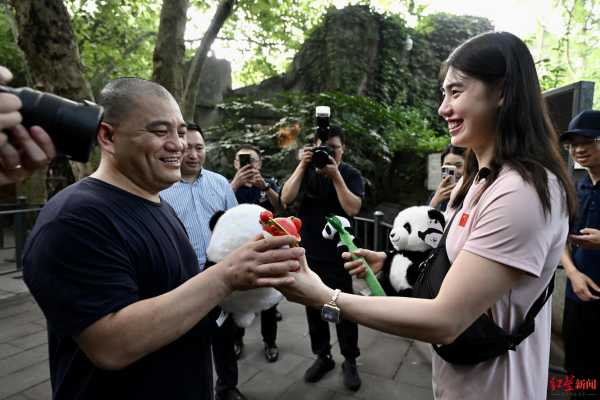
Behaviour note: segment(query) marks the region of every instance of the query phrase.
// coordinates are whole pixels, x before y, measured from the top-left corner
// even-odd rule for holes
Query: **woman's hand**
[[[434,208],[436,208],[444,201],[449,200],[451,193],[455,186],[455,184],[453,184],[450,176],[447,176],[442,179],[434,195],[431,200],[429,205]]]
[[[283,284],[276,287],[288,300],[317,308],[328,302],[331,298],[333,290],[325,285],[316,273],[308,266],[306,258],[302,257],[300,261],[300,266],[299,270],[290,274],[294,278],[292,283],[288,284]]]
[[[353,253],[347,252],[342,253],[342,258],[347,261],[344,265],[344,267],[351,275],[355,275],[359,278],[364,278],[366,275],[366,268],[360,259],[356,260],[352,260],[352,255],[364,258],[370,266],[374,273],[377,274],[382,268],[385,260],[387,256],[385,252],[377,252],[365,249],[359,249]]]

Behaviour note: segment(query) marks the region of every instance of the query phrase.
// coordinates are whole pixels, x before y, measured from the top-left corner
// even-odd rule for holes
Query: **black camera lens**
[[[324,167],[331,162],[329,157],[334,155],[333,151],[326,146],[320,146],[313,149],[312,163],[315,167],[320,169]]]
[[[23,105],[20,111],[23,119],[22,125],[28,128],[35,125],[41,126],[50,136],[58,152],[75,161],[84,162],[88,161],[92,150],[103,114],[103,108],[93,103],[86,101],[79,103],[48,93],[41,92],[28,88],[12,88],[0,85],[0,92],[5,92],[13,94],[19,97]]]

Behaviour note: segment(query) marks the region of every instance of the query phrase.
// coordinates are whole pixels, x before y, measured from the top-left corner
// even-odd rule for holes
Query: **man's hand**
[[[231,291],[236,290],[244,290],[253,288],[291,284],[294,279],[291,274],[300,268],[300,260],[304,255],[304,249],[300,247],[290,247],[297,242],[292,236],[280,236],[263,239],[260,235],[255,241],[249,243],[233,252],[222,261],[225,269],[224,274],[225,283]]]
[[[343,252],[341,257],[345,260],[344,267],[350,275],[355,275],[359,278],[363,278],[366,277],[366,267],[363,265],[361,260],[353,260],[352,255],[359,257],[363,257],[371,267],[374,274],[377,274],[383,267],[384,262],[387,256],[385,252],[377,252],[361,248],[352,253],[348,252]]]
[[[314,147],[310,146],[307,146],[303,147],[302,152],[300,158],[300,165],[305,168],[309,166],[311,164],[313,155],[313,151]]]
[[[250,164],[248,164],[238,169],[235,175],[230,184],[231,187],[234,192],[238,190],[241,186],[252,186],[254,180],[257,173],[256,169]]]
[[[591,228],[584,228],[580,231],[581,235],[569,235],[569,239],[573,245],[587,249],[600,249],[600,230],[595,229]]]
[[[456,184],[452,184],[450,175],[443,178],[430,202],[430,207],[437,208],[440,203],[449,199],[452,191]]]
[[[341,175],[338,168],[338,165],[333,157],[329,156],[329,163],[324,166],[323,168],[317,169],[317,173],[321,175],[325,176],[331,179],[332,180],[336,179],[337,177],[341,178]]]
[[[262,175],[258,171],[255,175],[252,183],[254,187],[256,187],[261,190],[265,191],[268,187],[268,185],[266,181]]]
[[[593,289],[596,293],[600,293],[600,287],[594,283],[594,281],[586,275],[576,270],[568,274],[567,276],[571,283],[573,290],[576,295],[580,300],[585,301],[596,300],[600,298],[596,295],[594,295],[592,291]]]
[[[46,165],[55,155],[55,148],[48,134],[41,127],[32,127],[29,132],[20,124],[22,117],[19,111],[22,106],[20,99],[16,96],[6,93],[0,93],[0,185],[19,182],[31,175],[33,171]],[[11,79],[12,75],[8,69],[0,66],[0,83],[5,83]]]
[[[51,140],[47,133],[41,127],[32,127],[29,133],[22,125],[17,125],[11,129],[11,142],[6,142],[0,146],[0,185],[14,183],[21,181],[30,176],[35,170],[48,164],[51,159],[55,156],[55,150]]]

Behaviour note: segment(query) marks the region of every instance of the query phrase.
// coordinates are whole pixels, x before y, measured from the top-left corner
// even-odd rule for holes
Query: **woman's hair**
[[[442,80],[450,67],[468,76],[481,81],[489,88],[499,88],[504,102],[498,107],[494,155],[490,166],[490,172],[481,191],[474,201],[477,202],[482,193],[495,181],[503,165],[507,165],[515,169],[525,181],[533,185],[540,199],[545,213],[549,213],[551,208],[546,169],[556,175],[565,190],[568,215],[573,218],[576,211],[576,199],[571,179],[565,164],[560,154],[557,135],[550,120],[542,95],[533,59],[526,45],[516,36],[507,32],[487,32],[469,39],[454,50],[443,64],[440,73]],[[479,166],[473,151],[467,151],[462,185],[451,206],[456,207],[463,202],[469,188],[476,178]]]
[[[444,150],[441,154],[440,160],[442,165],[444,165],[444,163],[446,156],[450,154],[454,154],[460,156],[464,158],[466,149],[461,147],[456,146],[449,144]]]

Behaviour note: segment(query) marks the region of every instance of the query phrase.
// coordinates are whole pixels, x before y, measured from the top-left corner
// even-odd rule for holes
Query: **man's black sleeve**
[[[347,186],[350,191],[354,194],[362,199],[365,195],[364,180],[362,176],[359,171],[353,168],[350,168],[345,180]]]
[[[125,245],[116,236],[115,232],[98,224],[90,223],[90,219],[81,219],[73,217],[55,219],[40,229],[27,247],[24,259],[24,278],[31,292],[47,318],[49,326],[58,334],[65,337],[76,337],[87,327],[103,317],[139,300],[136,272],[130,261]]]

